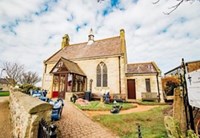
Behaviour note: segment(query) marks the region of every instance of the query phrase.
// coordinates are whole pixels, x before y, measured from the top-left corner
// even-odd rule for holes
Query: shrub
[[[181,83],[179,78],[175,76],[172,76],[168,77],[162,78],[162,82],[163,90],[165,91],[166,95],[169,95],[167,96],[172,95],[173,95],[174,91],[174,89],[178,87],[178,85],[179,87]]]
[[[20,86],[19,87],[23,93],[30,94],[30,90],[32,89],[33,90],[40,90],[40,88],[35,86],[31,84],[24,84]]]

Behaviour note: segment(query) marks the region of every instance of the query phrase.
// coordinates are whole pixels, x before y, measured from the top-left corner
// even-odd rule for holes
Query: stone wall
[[[10,108],[11,118],[13,126],[13,137],[20,138],[37,138],[38,132],[39,123],[42,118],[44,118],[48,123],[51,121],[51,117],[52,105],[49,104],[38,99],[22,93],[18,91],[11,89],[10,92]]]

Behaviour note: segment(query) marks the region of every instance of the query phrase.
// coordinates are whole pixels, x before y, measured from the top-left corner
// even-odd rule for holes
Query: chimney
[[[63,48],[67,46],[69,46],[69,42],[70,40],[68,34],[65,34],[63,38],[62,37],[62,41],[61,48]]]
[[[88,36],[88,45],[91,45],[94,41],[94,37],[92,28],[91,27],[90,32]]]
[[[121,39],[125,39],[125,33],[124,29],[120,29],[120,37]]]
[[[125,30],[124,29],[120,29],[120,35],[121,47],[121,51],[123,55],[124,53],[124,59],[126,65],[127,63],[127,58],[126,47],[125,34]]]

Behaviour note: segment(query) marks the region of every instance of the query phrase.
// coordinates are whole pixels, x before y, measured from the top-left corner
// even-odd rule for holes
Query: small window
[[[147,92],[151,92],[151,90],[150,79],[145,79],[146,89]]]

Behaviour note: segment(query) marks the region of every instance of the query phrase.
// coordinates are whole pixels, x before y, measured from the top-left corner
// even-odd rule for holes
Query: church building
[[[127,57],[126,48],[125,33],[124,28],[120,30],[119,36],[112,37],[99,40],[95,40],[93,33],[91,28],[88,38],[88,41],[86,42],[74,44],[70,44],[69,40],[70,40],[69,36],[65,35],[62,40],[61,49],[44,61],[44,70],[42,84],[42,88],[48,90],[49,97],[56,97],[69,98],[74,93],[82,93],[88,91],[94,94],[101,96],[106,92],[113,94],[120,95],[128,99],[134,98],[135,99],[141,99],[141,95],[139,98],[138,96],[130,97],[129,96],[131,92],[127,90],[127,82],[129,78],[134,79],[130,72],[127,71]],[[154,66],[151,67],[154,68],[154,72],[157,71],[160,73],[158,69]],[[156,81],[151,83],[156,83],[155,87],[161,83]],[[155,93],[159,93],[157,89]],[[134,90],[137,91],[137,89]]]

